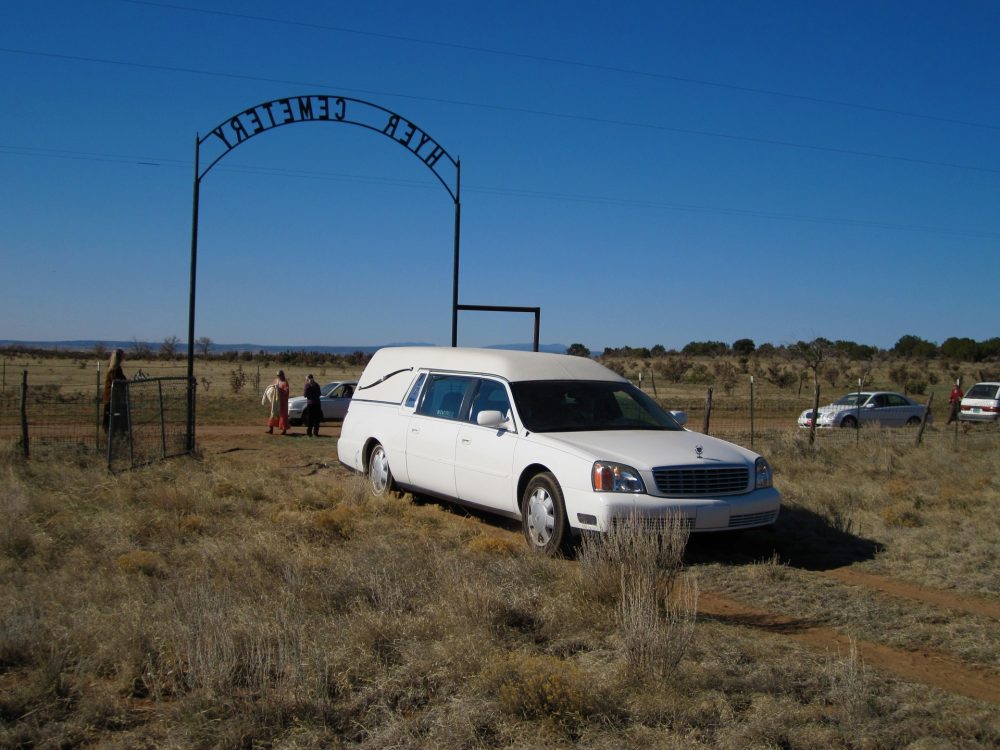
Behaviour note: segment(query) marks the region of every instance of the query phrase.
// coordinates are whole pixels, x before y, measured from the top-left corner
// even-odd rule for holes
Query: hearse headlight
[[[766,459],[761,457],[756,459],[755,465],[756,473],[756,481],[755,485],[757,489],[768,488],[773,486],[773,473],[770,465]]]
[[[622,464],[611,462],[599,461],[594,463],[592,471],[592,484],[594,491],[607,492],[645,493],[645,486],[638,472],[632,467]]]

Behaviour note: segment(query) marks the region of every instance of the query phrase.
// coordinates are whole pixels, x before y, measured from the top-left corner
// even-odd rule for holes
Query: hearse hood
[[[646,470],[667,465],[690,465],[703,464],[707,467],[713,464],[753,464],[758,454],[723,440],[692,431],[616,430],[612,431],[533,433],[531,437],[535,440],[575,453],[585,460],[607,460],[627,464],[638,470]]]

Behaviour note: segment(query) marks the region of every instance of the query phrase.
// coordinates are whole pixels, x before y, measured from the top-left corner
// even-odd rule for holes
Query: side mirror
[[[680,426],[684,426],[688,421],[688,417],[685,411],[671,411],[670,413]]]
[[[865,406],[866,409],[871,409],[876,408],[877,405],[874,403],[867,403]]]
[[[497,429],[507,427],[507,420],[501,412],[497,410],[485,410],[478,413],[476,421],[479,426]]]

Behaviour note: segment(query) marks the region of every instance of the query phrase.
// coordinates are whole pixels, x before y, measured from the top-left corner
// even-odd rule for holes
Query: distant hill
[[[371,353],[387,346],[434,346],[426,343],[407,342],[379,345],[337,346],[313,345],[268,345],[248,343],[229,344],[213,343],[210,349],[211,353],[238,352],[255,352],[277,353],[289,351],[294,352],[314,352],[328,354],[351,354],[355,352]],[[122,348],[127,351],[132,351],[138,346],[157,353],[160,349],[162,342],[153,342],[82,340],[36,341],[0,340],[0,347],[92,352],[99,343],[108,349]],[[531,351],[532,343],[516,343],[492,345],[483,348],[510,350]],[[561,344],[540,344],[539,351],[555,353],[565,353],[568,346]],[[177,344],[177,351],[182,354],[187,354],[186,341]]]

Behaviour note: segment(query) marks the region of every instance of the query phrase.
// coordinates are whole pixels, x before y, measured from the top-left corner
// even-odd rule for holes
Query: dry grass
[[[996,597],[998,474],[996,452],[955,453],[946,448],[803,447],[795,441],[768,447],[789,506],[776,531],[684,543],[684,535],[623,534],[583,546],[577,560],[551,560],[529,554],[514,530],[406,498],[372,498],[360,480],[328,467],[332,441],[267,441],[262,434],[242,452],[205,454],[115,476],[77,457],[0,463],[0,747],[317,748],[643,748],[994,747],[1000,744],[998,707],[915,685],[865,665],[856,651],[820,653],[778,634],[717,618],[694,619],[696,589],[723,592],[750,605],[837,628],[852,637],[890,645],[948,650],[971,665],[996,668],[1000,647],[994,620],[898,599],[822,577],[817,573],[838,563],[931,586]],[[914,510],[923,525],[899,524],[896,508]]]

